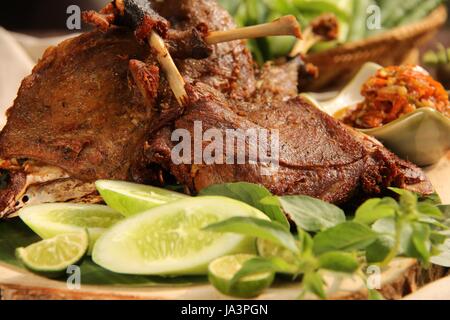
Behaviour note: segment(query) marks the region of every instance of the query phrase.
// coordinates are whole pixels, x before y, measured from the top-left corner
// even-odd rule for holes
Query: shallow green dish
[[[411,161],[420,166],[427,166],[437,163],[446,153],[450,148],[450,119],[434,109],[428,108],[420,108],[415,111],[379,128],[359,130],[378,139],[394,152],[403,158]],[[362,86],[370,77],[374,75],[381,66],[373,63],[366,63],[352,81],[339,93],[334,98],[328,99],[323,99],[323,95],[311,93],[302,95],[327,113],[333,116],[340,111],[363,101],[360,91]]]

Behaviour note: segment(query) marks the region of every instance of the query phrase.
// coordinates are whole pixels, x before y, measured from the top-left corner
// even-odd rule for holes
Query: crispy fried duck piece
[[[285,85],[295,79],[295,60],[287,65],[284,73],[282,67],[277,71],[269,66],[261,73],[258,88],[253,96],[246,100],[238,100],[228,99],[210,86],[198,83],[194,86],[187,85],[190,99],[186,98],[185,111],[172,125],[159,131],[153,140],[146,145],[146,154],[150,162],[161,166],[172,173],[179,182],[189,187],[192,192],[197,192],[208,186],[219,183],[244,181],[262,184],[277,195],[296,194],[304,194],[338,204],[343,204],[356,197],[360,199],[382,194],[391,186],[405,188],[429,195],[433,190],[430,183],[419,168],[400,159],[385,148],[378,141],[345,126],[338,121],[319,110],[304,99],[298,97],[298,87]],[[247,136],[248,131],[257,132],[270,132],[270,137],[264,137],[265,141],[275,142],[279,149],[268,151],[279,153],[277,166],[260,158],[251,158],[250,150],[256,146],[261,151],[260,138]],[[173,152],[178,149],[172,139],[172,132],[179,129],[190,133],[191,141],[183,141],[189,148],[182,151],[181,162],[174,161]],[[211,142],[202,140],[200,146],[194,145],[199,133],[203,136],[207,130],[213,130],[216,134]],[[245,145],[238,145],[233,137],[230,144],[229,132],[244,132],[240,139]],[[213,159],[206,160],[203,155],[209,152]],[[243,152],[245,159],[244,163],[237,156]],[[200,133],[196,126],[201,123]],[[279,80],[277,75],[283,76]]]
[[[61,174],[49,176],[40,184],[63,179],[71,179],[80,185],[91,184],[91,188],[81,187],[88,195],[96,191],[91,182],[101,178],[129,180],[134,163],[138,162],[142,146],[147,138],[148,127],[152,119],[159,82],[159,69],[155,66],[146,66],[133,74],[128,70],[132,70],[135,62],[129,58],[145,59],[149,53],[148,47],[138,44],[131,33],[123,28],[106,32],[94,32],[63,42],[57,47],[49,48],[30,76],[24,79],[13,107],[7,111],[8,122],[0,135],[0,158],[10,163],[12,159],[25,159],[34,160],[33,167],[56,167]],[[21,206],[21,198],[31,186],[29,177],[39,170],[27,171],[23,166],[6,166],[10,177],[10,187],[0,191],[1,212],[7,205],[9,213]],[[64,188],[66,195],[56,198],[60,200],[80,199],[80,195],[75,188]],[[136,87],[134,78],[147,79],[147,86]],[[142,93],[147,95],[145,100]]]
[[[14,104],[8,111],[8,121],[0,136],[0,154],[1,168],[7,175],[7,186],[0,190],[0,217],[10,214],[25,204],[51,201],[99,201],[92,194],[95,190],[92,183],[97,179],[116,179],[140,182],[161,181],[164,174],[159,167],[147,163],[143,156],[143,146],[152,132],[165,125],[164,121],[170,121],[166,115],[175,114],[179,107],[167,83],[167,79],[159,74],[155,59],[148,45],[139,44],[131,29],[112,27],[105,32],[94,31],[66,41],[55,47],[49,49],[30,75],[24,80]],[[253,92],[255,85],[253,62],[244,41],[214,45],[213,52],[209,58],[201,60],[188,59],[176,61],[184,78],[201,80],[229,95],[247,97]],[[207,0],[195,0],[190,7],[183,6],[183,16],[177,15],[179,19],[172,19],[172,30],[187,30],[204,22],[211,30],[226,30],[235,28],[233,20],[216,2]],[[47,179],[39,179],[40,183],[26,184],[38,172],[43,172],[40,167],[55,167],[59,175],[46,175]],[[21,165],[25,161],[33,161],[34,170],[30,171]],[[56,186],[61,186],[60,192],[55,193]]]
[[[198,83],[188,90],[190,97],[194,97],[183,116],[175,121],[173,126],[162,130],[147,144],[146,153],[150,161],[161,166],[172,173],[180,183],[186,185],[194,193],[214,184],[244,181],[263,185],[276,195],[307,195],[338,204],[343,204],[353,199],[363,199],[382,194],[391,186],[406,188],[426,194],[432,193],[432,187],[420,169],[394,155],[375,140],[346,127],[301,98],[289,95],[286,91],[278,98],[276,93],[271,98],[266,92],[265,99],[258,98],[253,101],[234,101],[227,99],[217,91],[204,84]],[[172,141],[171,136],[174,129],[185,129],[194,138],[198,121],[202,124],[202,134],[211,128],[217,132],[224,143],[223,149],[216,149],[212,153],[225,155],[222,163],[207,163],[203,157],[198,164],[200,151],[193,147],[183,163],[174,163],[172,153],[177,143]],[[268,140],[274,139],[274,129],[279,132],[279,167],[271,166],[260,158],[255,162],[251,163],[249,151],[256,142],[250,137],[245,136],[245,145],[227,144],[230,130],[241,132],[268,130],[270,134]],[[201,155],[211,152],[212,142],[203,141],[201,147]],[[245,164],[240,164],[237,155],[244,149],[246,153]],[[256,141],[259,148],[262,141]],[[229,149],[233,149],[231,159]]]

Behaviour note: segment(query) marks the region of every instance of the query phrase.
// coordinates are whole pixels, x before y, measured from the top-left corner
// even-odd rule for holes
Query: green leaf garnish
[[[320,268],[338,272],[349,273],[353,273],[358,270],[360,265],[355,255],[347,253],[341,252],[329,252],[322,255],[318,258]]]
[[[236,233],[257,238],[259,238],[271,241],[295,253],[299,252],[294,236],[289,231],[289,230],[282,225],[276,222],[253,218],[241,217],[234,217],[218,223],[207,226],[204,230],[208,231]]]
[[[298,227],[306,231],[313,232],[321,231],[333,227],[346,221],[346,219],[344,211],[338,207],[332,204],[313,198],[305,196],[285,196],[283,197],[278,197],[280,203],[283,209],[290,217]]]
[[[303,287],[305,292],[310,292],[317,296],[318,297],[323,300],[326,300],[325,285],[322,276],[318,273],[316,272],[306,273],[303,279]]]
[[[258,209],[267,215],[271,220],[276,221],[287,227],[289,226],[287,219],[277,202],[264,203],[260,201],[273,195],[264,187],[260,185],[241,182],[239,183],[230,183],[210,186],[202,190],[199,195],[202,196],[210,196],[214,195],[219,196],[223,196],[244,202]]]
[[[356,212],[354,221],[364,224],[370,225],[378,220],[389,217],[394,217],[395,213],[398,206],[397,202],[392,198],[382,198],[384,199],[377,198],[367,200],[364,204],[359,207]]]
[[[365,225],[354,222],[346,222],[317,234],[314,238],[314,252],[319,255],[331,251],[350,251],[363,250],[377,240],[378,234]]]

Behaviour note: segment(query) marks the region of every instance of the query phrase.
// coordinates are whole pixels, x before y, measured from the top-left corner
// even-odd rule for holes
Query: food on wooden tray
[[[408,65],[406,66],[392,66],[381,69],[363,85],[361,92],[365,100],[354,108],[350,108],[342,118],[343,122],[353,127],[366,129],[379,127],[397,119],[406,114],[413,112],[419,108],[431,108],[435,109],[450,118],[450,106],[448,94],[440,83],[436,81],[425,71],[417,66]]]
[[[96,266],[88,256],[80,271],[101,283],[106,278],[112,278],[112,285],[119,277],[129,285],[138,284],[141,275],[162,275],[167,282],[175,276],[198,275],[208,276],[210,283],[224,294],[239,297],[256,297],[271,285],[275,274],[281,275],[279,283],[296,282],[302,297],[314,295],[325,300],[329,289],[330,270],[353,278],[370,264],[377,264],[384,269],[397,257],[409,257],[417,259],[426,267],[431,263],[443,266],[449,266],[447,228],[444,223],[448,218],[449,206],[438,205],[439,199],[435,196],[421,198],[409,191],[394,188],[390,190],[399,196],[399,202],[390,197],[370,199],[357,209],[353,217],[346,217],[343,210],[331,204],[305,196],[273,196],[259,185],[244,183],[218,185],[208,188],[205,193],[213,196],[188,197],[138,213],[110,227],[95,244],[93,256]],[[92,216],[81,211],[75,212],[71,204],[58,204],[61,214],[58,228],[68,228],[66,233],[29,246],[29,233],[22,231],[11,236],[11,231],[3,227],[0,242],[6,244],[4,252],[0,252],[0,260],[4,260],[13,248],[9,242],[19,240],[26,247],[17,250],[20,261],[32,271],[50,277],[61,275],[63,268],[85,256],[87,248],[87,233],[75,232],[74,223],[79,216],[77,225],[90,225],[90,218],[105,216],[105,208]],[[43,205],[26,208],[31,219],[48,219],[50,226],[54,223],[43,210]],[[123,184],[123,194],[130,199],[124,202],[124,207],[134,208],[136,186]],[[283,210],[292,218],[290,229],[276,212]],[[153,205],[154,191],[148,191],[146,196]],[[374,291],[367,295],[382,297],[381,293]],[[381,290],[388,298],[392,297],[388,291]],[[113,273],[130,274],[134,276],[118,275]],[[33,210],[38,217],[33,217]]]

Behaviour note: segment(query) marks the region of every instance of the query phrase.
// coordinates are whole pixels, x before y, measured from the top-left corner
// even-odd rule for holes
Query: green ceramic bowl
[[[403,158],[411,161],[420,166],[427,166],[437,163],[447,152],[450,148],[450,119],[434,109],[430,108],[420,108],[415,111],[379,128],[369,129],[360,131],[372,136],[384,143],[384,145]],[[382,67],[373,63],[366,63],[352,81],[339,93],[330,99],[328,98],[324,99],[327,95],[311,93],[302,95],[328,114],[333,115],[346,108],[355,105],[363,100],[360,91],[363,84]]]

